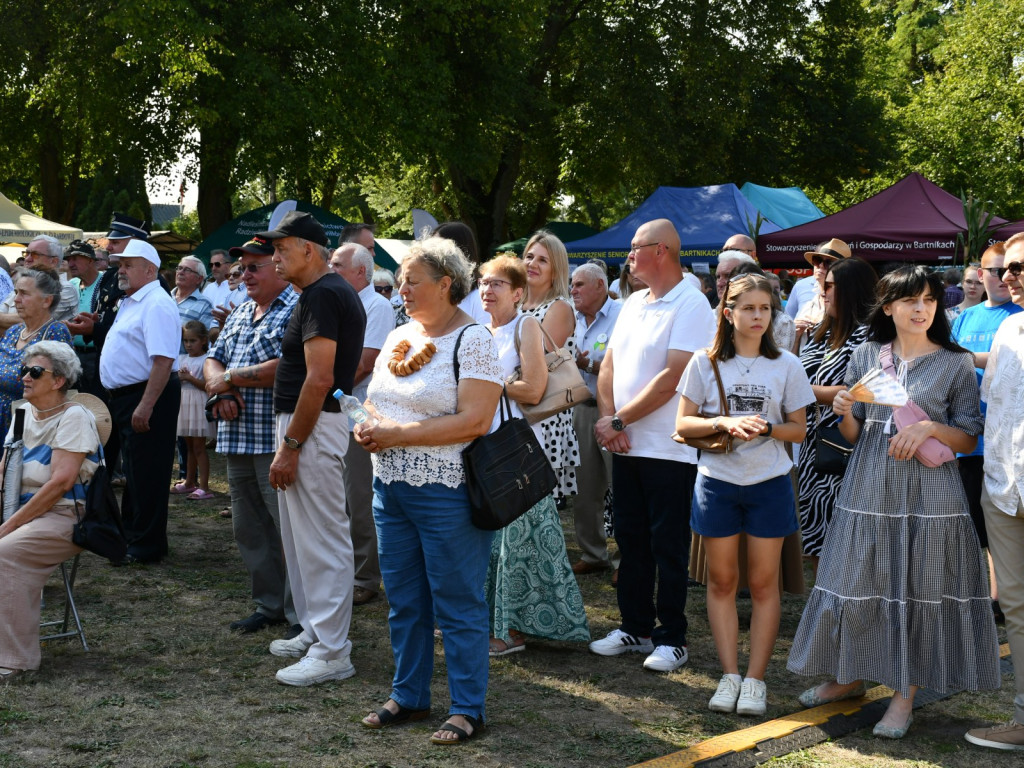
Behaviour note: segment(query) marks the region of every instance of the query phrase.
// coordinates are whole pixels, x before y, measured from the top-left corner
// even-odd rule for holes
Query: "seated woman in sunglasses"
[[[38,669],[40,662],[39,628],[41,591],[49,576],[59,564],[82,550],[70,541],[75,518],[75,498],[83,509],[84,487],[96,469],[100,440],[93,413],[68,398],[67,389],[81,375],[81,364],[69,345],[54,341],[41,341],[27,348],[20,371],[26,403],[18,407],[25,412],[20,496],[21,506],[0,525],[0,681],[5,681],[25,670]],[[9,445],[13,437],[9,432],[4,446]]]

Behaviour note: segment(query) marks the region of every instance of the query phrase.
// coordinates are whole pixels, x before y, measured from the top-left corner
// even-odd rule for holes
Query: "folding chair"
[[[45,641],[78,637],[85,651],[89,650],[80,618],[75,604],[73,591],[79,565],[79,560],[81,553],[75,555],[73,559],[60,563],[60,570],[63,582],[65,597],[64,614],[63,619],[41,622],[40,627],[41,631],[50,628],[59,628],[55,633],[39,637],[41,642]]]

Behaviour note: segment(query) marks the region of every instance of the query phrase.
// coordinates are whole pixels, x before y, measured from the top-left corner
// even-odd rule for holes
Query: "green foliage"
[[[973,189],[992,199],[997,213],[1005,218],[1024,216],[1024,129],[1020,123],[1024,108],[1024,52],[1021,47],[1020,21],[1024,14],[1024,0],[978,0],[956,4],[956,12],[944,16],[942,41],[935,49],[936,70],[923,78],[901,116],[905,132],[901,148],[908,167],[919,171],[947,189]]]

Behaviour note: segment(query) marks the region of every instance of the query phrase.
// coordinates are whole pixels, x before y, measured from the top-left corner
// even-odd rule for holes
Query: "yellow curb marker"
[[[690,768],[699,762],[733,752],[737,753],[752,749],[758,744],[767,740],[783,738],[804,727],[823,724],[833,716],[852,714],[875,700],[890,698],[894,692],[887,687],[882,685],[869,689],[863,697],[834,702],[805,710],[773,720],[708,739],[684,750],[651,760],[637,765],[655,768]],[[1000,658],[1009,657],[1009,645],[1000,646]]]

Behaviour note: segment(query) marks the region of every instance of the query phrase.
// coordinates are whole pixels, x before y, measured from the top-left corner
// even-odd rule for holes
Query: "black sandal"
[[[441,745],[453,745],[462,743],[475,737],[485,729],[485,724],[482,717],[478,719],[468,715],[461,714],[473,728],[472,732],[467,733],[464,729],[446,721],[437,731],[445,731],[455,733],[457,738],[453,739],[443,739],[432,735],[430,739],[431,743]]]
[[[413,709],[404,707],[399,704],[397,712],[392,712],[384,706],[374,712],[377,717],[377,723],[368,721],[369,715],[360,721],[365,727],[373,729],[380,729],[425,719],[430,713],[430,709]]]

